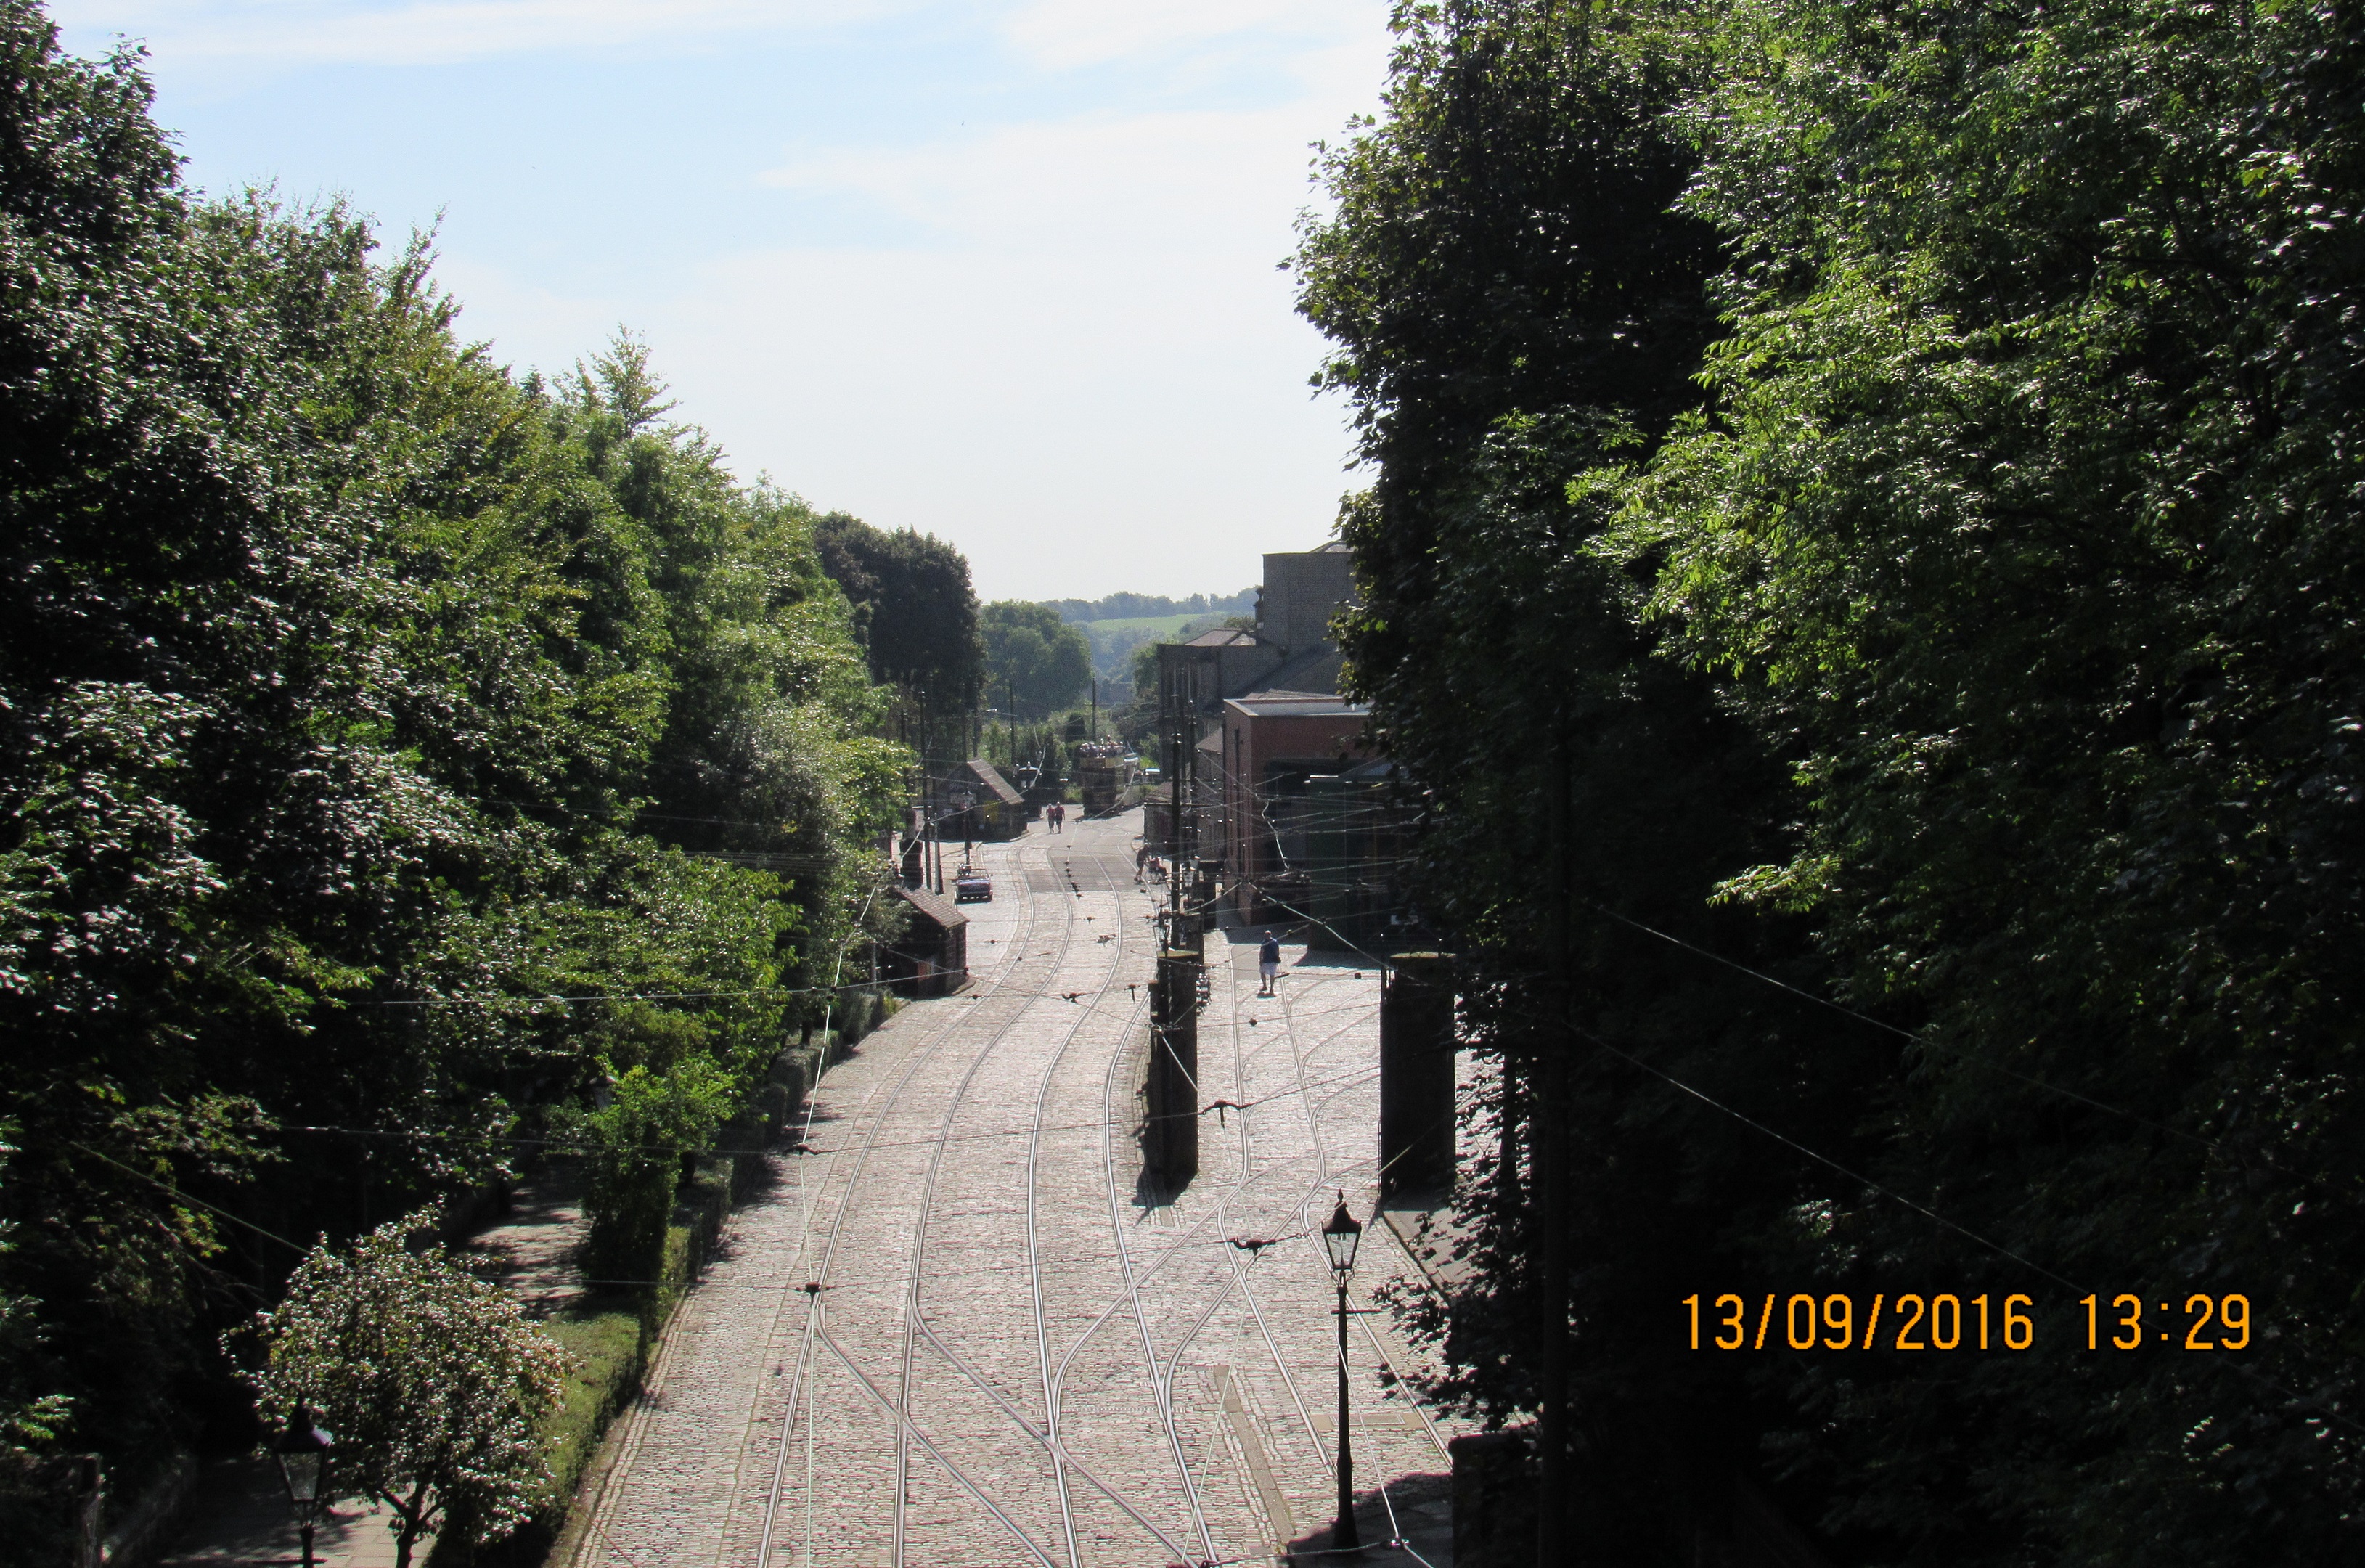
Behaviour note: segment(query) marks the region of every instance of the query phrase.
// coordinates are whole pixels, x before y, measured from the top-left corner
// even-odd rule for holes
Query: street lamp
[[[274,1443],[273,1450],[299,1529],[303,1568],[314,1568],[313,1547],[316,1514],[327,1493],[327,1477],[333,1434],[314,1426],[309,1407],[299,1402],[293,1411],[287,1428]]]
[[[1338,1474],[1338,1512],[1333,1532],[1333,1550],[1359,1551],[1362,1545],[1353,1512],[1354,1500],[1349,1399],[1347,1327],[1351,1313],[1347,1300],[1347,1283],[1363,1226],[1351,1215],[1341,1193],[1333,1215],[1320,1232],[1329,1259],[1338,1294],[1338,1411],[1337,1432]]]

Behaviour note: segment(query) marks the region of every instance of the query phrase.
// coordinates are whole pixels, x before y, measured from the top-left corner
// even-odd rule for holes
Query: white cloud
[[[635,107],[648,123],[707,128],[677,154],[735,193],[712,203],[712,220],[573,274],[582,284],[553,284],[552,253],[602,255],[614,238],[597,209],[554,208],[531,234],[475,223],[504,196],[495,185],[454,190],[440,275],[466,307],[461,325],[510,364],[560,372],[623,322],[646,334],[687,417],[706,424],[746,477],[764,470],[820,504],[939,533],[964,549],[988,598],[1205,590],[1252,581],[1261,552],[1318,544],[1350,481],[1341,409],[1307,393],[1324,345],[1292,309],[1292,279],[1277,271],[1307,188],[1307,145],[1373,104],[1385,73],[1387,0],[1020,0],[952,18],[947,0],[914,0],[894,25],[796,36],[792,47],[855,83],[943,70],[947,38],[988,28],[963,76],[945,83],[967,105],[1059,104],[948,131],[875,130],[826,109],[800,120],[792,95],[737,121],[662,95]],[[765,30],[777,36],[887,15],[895,2],[757,6],[742,0],[407,0],[380,9],[288,0],[197,5],[143,0],[159,48],[210,53],[213,75],[246,79],[228,104],[268,103],[275,73],[357,60],[436,62],[542,53],[562,61],[590,47],[658,49]],[[699,71],[655,73],[662,93],[696,93]],[[734,232],[862,238],[739,244]],[[465,116],[471,84],[441,112]],[[848,207],[892,220],[847,223]]]
[[[1370,7],[1331,0],[1135,0],[1113,6],[1103,0],[1027,0],[1004,22],[1005,34],[1039,64],[1062,69],[1147,54],[1171,57],[1182,46],[1239,39],[1346,41],[1369,36],[1373,19]]]
[[[312,0],[61,0],[54,9],[60,22],[78,31],[120,33],[146,40],[163,59],[282,64],[435,65],[513,55],[644,45],[679,47],[724,37],[867,23],[913,9],[897,0],[441,0],[375,6]]]
[[[1099,115],[1059,123],[1002,127],[909,149],[839,149],[806,154],[760,176],[765,185],[809,193],[856,196],[949,239],[999,250],[1143,249],[1223,250],[1238,244],[1245,228],[1273,246],[1285,239],[1287,216],[1303,195],[1302,117],[1285,109],[1235,114],[1178,113],[1135,116]]]

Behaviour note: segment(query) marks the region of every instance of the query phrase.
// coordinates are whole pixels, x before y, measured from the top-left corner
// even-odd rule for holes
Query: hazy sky
[[[623,323],[646,336],[688,418],[714,432],[744,478],[765,472],[818,505],[938,534],[966,551],[984,598],[1231,590],[1257,579],[1261,551],[1311,548],[1325,539],[1350,476],[1341,406],[1308,393],[1322,341],[1290,310],[1292,218],[1309,203],[1308,145],[1376,106],[1388,48],[1384,0],[1006,0],[953,4],[713,0],[63,1],[53,5],[70,50],[95,54],[123,34],[150,47],[161,121],[178,133],[195,183],[216,193],[268,181],[292,197],[340,193],[397,236],[442,214],[439,276],[465,305],[461,327],[517,367],[566,368]]]

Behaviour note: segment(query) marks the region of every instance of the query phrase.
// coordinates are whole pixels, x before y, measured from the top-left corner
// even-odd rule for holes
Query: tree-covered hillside
[[[1,1436],[7,1456],[98,1448],[121,1484],[216,1410],[235,1420],[215,1336],[263,1302],[316,1233],[351,1234],[488,1177],[550,1108],[593,1100],[623,1078],[736,1094],[819,999],[867,883],[902,756],[871,734],[882,708],[800,499],[736,484],[698,429],[670,422],[645,350],[628,338],[560,381],[514,377],[462,337],[422,241],[389,251],[349,211],[189,193],[133,57],[68,60],[38,5],[0,0],[0,1132]]]
[[[1179,615],[1191,616],[1240,614],[1252,612],[1258,590],[1250,587],[1231,595],[1194,594],[1181,598],[1125,592],[1115,593],[1093,601],[1072,599],[1047,601],[1064,622],[1074,624]]]

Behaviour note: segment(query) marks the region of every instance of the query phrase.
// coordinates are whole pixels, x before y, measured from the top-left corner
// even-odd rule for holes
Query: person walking
[[[1258,995],[1267,997],[1275,995],[1275,987],[1281,966],[1281,946],[1275,933],[1269,929],[1264,932],[1260,950],[1260,970],[1262,986]]]
[[[1047,813],[1051,832],[1056,834],[1061,832],[1065,813],[1063,804],[1055,801],[1049,807]]]

